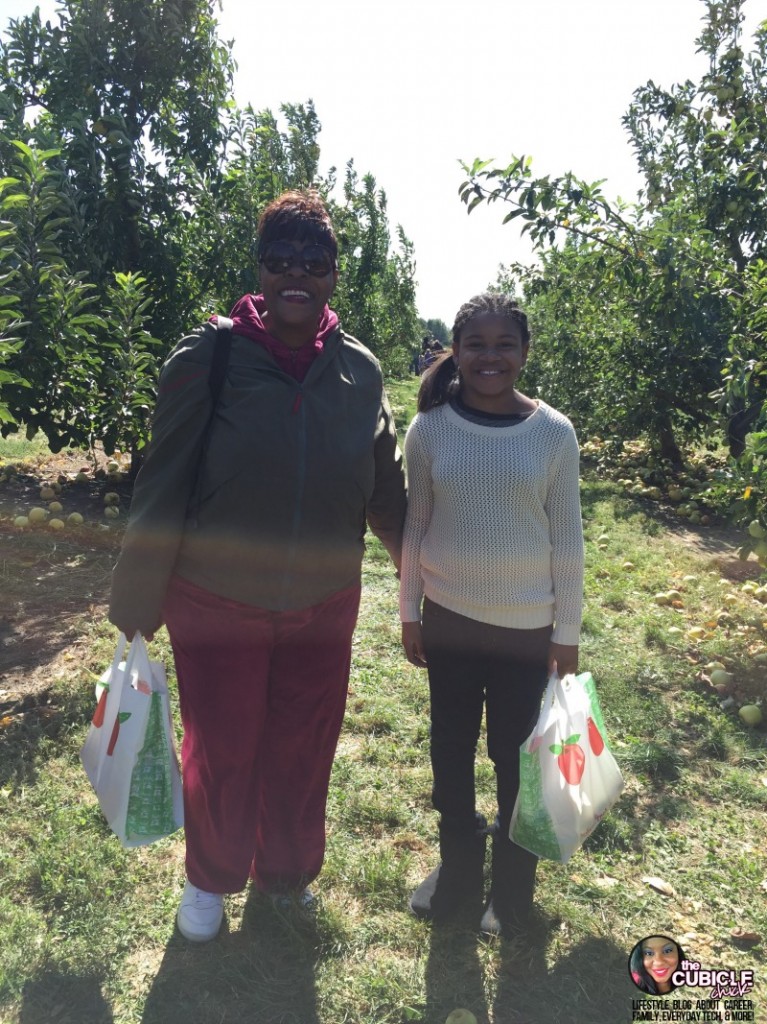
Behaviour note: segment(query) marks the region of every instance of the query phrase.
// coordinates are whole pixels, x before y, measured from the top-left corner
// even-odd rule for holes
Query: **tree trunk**
[[[669,417],[665,417],[657,424],[656,433],[657,439],[659,446],[661,458],[670,462],[675,471],[680,471],[684,469],[684,459],[675,439],[671,422]]]

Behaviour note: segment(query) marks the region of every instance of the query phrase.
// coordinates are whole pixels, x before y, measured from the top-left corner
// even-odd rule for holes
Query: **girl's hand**
[[[423,646],[422,633],[422,629],[420,621],[402,622],[402,643],[408,661],[417,667],[426,667],[426,660]]]
[[[548,668],[550,674],[556,669],[560,677],[570,674],[576,674],[578,667],[578,659],[579,649],[578,645],[565,645],[551,642],[549,647]]]

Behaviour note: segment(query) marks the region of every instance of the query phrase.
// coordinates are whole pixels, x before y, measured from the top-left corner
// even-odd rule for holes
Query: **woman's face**
[[[669,991],[672,986],[671,978],[679,963],[679,955],[676,943],[663,936],[653,936],[645,940],[642,945],[642,962],[647,973],[655,982],[660,992]]]
[[[306,249],[310,252],[317,248],[314,242],[282,241],[275,243],[283,253],[286,246],[293,251],[296,257],[291,264],[276,272],[270,271],[266,262],[260,262],[260,283],[266,306],[265,325],[272,335],[292,347],[297,347],[312,339],[315,335],[319,319],[334,290],[338,275],[330,258],[328,272],[320,276],[314,273],[309,273],[299,260],[301,255]]]

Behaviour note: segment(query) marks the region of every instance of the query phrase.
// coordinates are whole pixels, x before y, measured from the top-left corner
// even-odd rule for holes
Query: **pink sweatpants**
[[[215,596],[179,577],[173,577],[163,611],[175,658],[184,735],[182,750],[187,877],[195,886],[210,892],[236,892],[245,888],[249,874],[260,891],[300,890],[319,874],[325,851],[325,811],[331,768],[345,709],[351,658],[351,640],[359,608],[360,588],[357,584],[310,608],[276,613]]]

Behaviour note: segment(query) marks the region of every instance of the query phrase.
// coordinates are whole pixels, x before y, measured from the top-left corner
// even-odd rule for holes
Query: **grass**
[[[378,543],[369,544],[349,703],[330,790],[326,865],[316,885],[321,904],[311,922],[280,914],[248,892],[229,898],[225,930],[216,942],[198,949],[174,934],[173,917],[183,883],[183,842],[179,835],[142,850],[123,851],[106,829],[77,759],[93,704],[93,678],[110,660],[114,635],[102,619],[84,622],[76,656],[35,705],[0,722],[0,879],[0,1020],[5,1024],[219,1024],[237,1021],[258,1024],[440,1024],[457,1005],[471,1008],[481,1024],[622,1024],[629,1021],[635,991],[626,974],[627,951],[647,933],[671,934],[705,967],[756,971],[755,1020],[766,1012],[765,968],[767,852],[763,841],[767,770],[764,729],[746,730],[732,709],[724,710],[701,670],[711,658],[725,663],[750,701],[764,694],[764,670],[752,658],[767,647],[762,607],[722,572],[714,554],[685,546],[615,487],[596,478],[584,481],[583,500],[587,556],[586,613],[581,662],[597,680],[612,747],[621,764],[626,785],[618,804],[566,866],[544,861],[539,872],[538,901],[548,925],[543,941],[511,943],[480,939],[468,928],[435,930],[406,913],[408,894],[437,861],[436,817],[431,809],[426,679],[400,655],[395,578]],[[479,809],[492,815],[494,777],[483,753],[478,760]],[[412,411],[412,384],[390,388],[397,422],[405,425]],[[682,594],[681,607],[659,607],[652,594],[674,587]],[[737,925],[764,937],[762,943],[740,942],[730,935]],[[171,663],[164,632],[152,645],[153,655]],[[709,990],[688,989],[676,996],[707,999]],[[646,878],[663,879],[673,895],[657,891]],[[705,624],[705,636],[691,639],[689,629]]]

